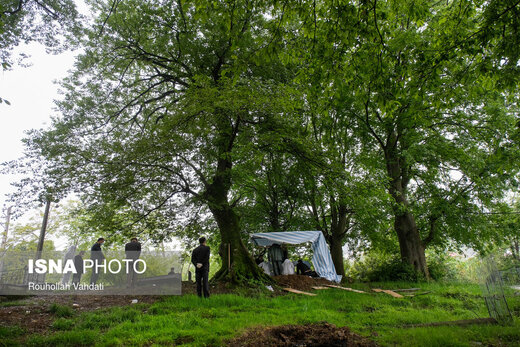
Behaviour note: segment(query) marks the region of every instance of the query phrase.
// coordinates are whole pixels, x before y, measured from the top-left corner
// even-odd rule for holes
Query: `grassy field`
[[[213,296],[207,301],[192,295],[164,298],[153,304],[139,304],[123,307],[115,307],[80,313],[65,307],[54,307],[56,318],[45,335],[28,335],[19,327],[0,328],[0,345],[56,346],[67,345],[131,346],[154,345],[225,345],[225,341],[240,334],[249,327],[312,323],[325,321],[340,326],[347,326],[357,333],[369,337],[382,346],[520,346],[520,296],[510,296],[509,306],[516,316],[514,326],[484,325],[408,328],[404,325],[489,317],[478,286],[466,284],[414,283],[371,283],[370,287],[386,288],[390,289],[418,287],[430,293],[413,297],[395,298],[383,293],[360,294],[336,289],[316,291],[317,296],[310,297],[293,294],[274,297],[262,295],[255,297],[227,294]],[[353,288],[368,290],[369,285],[355,284]]]

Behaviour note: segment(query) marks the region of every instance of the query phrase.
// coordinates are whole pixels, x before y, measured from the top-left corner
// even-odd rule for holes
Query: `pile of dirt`
[[[352,332],[348,327],[336,327],[335,325],[327,323],[321,323],[319,324],[295,325],[289,325],[274,327],[258,327],[248,330],[244,333],[228,342],[228,346],[310,346],[314,347],[325,346],[378,346],[375,342]]]
[[[279,286],[284,287],[288,287],[299,290],[306,291],[312,290],[312,287],[317,286],[332,285],[337,284],[322,278],[315,278],[303,275],[282,275],[278,276],[273,277]]]

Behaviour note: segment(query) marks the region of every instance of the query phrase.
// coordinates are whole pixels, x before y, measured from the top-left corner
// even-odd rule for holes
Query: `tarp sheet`
[[[251,237],[252,241],[257,245],[267,247],[273,244],[288,244],[295,245],[310,242],[312,243],[313,256],[312,261],[316,272],[319,276],[338,283],[340,282],[342,276],[337,275],[328,246],[321,231],[290,231],[288,232],[280,232],[260,233],[252,234]]]

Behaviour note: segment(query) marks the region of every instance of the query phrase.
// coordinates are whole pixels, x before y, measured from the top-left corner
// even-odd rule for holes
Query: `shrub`
[[[437,280],[455,280],[460,277],[457,268],[460,261],[448,255],[444,252],[432,252],[427,254],[427,261],[428,265],[429,273],[432,279]]]
[[[393,255],[372,251],[365,255],[362,259],[353,263],[348,272],[349,276],[357,280],[364,281],[409,281],[416,282],[424,279],[423,275],[415,270],[411,265],[402,262],[398,255]]]

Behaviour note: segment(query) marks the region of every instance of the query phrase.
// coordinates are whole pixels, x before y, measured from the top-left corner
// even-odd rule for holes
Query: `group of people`
[[[287,249],[277,244],[273,244],[268,250],[268,257],[269,261],[265,262],[262,257],[257,259],[257,265],[264,270],[265,273],[271,276],[282,275],[292,275],[296,274],[314,277],[319,277],[318,273],[312,270],[309,263],[300,259],[294,264],[288,257]],[[199,239],[199,246],[192,251],[191,262],[195,268],[197,295],[200,297],[209,298],[209,267],[210,249],[207,245],[205,236]]]
[[[141,245],[137,238],[133,237],[125,246],[125,258],[131,260],[128,262],[127,287],[131,288],[135,286],[137,279],[137,274],[133,265],[134,262],[140,257],[141,249]],[[100,275],[98,264],[102,263],[105,257],[101,247],[106,240],[103,238],[99,238],[90,249],[90,259],[94,261],[94,265],[92,269],[90,280],[90,284],[96,284]],[[77,284],[81,281],[81,277],[85,272],[83,258],[86,252],[82,249],[74,258],[74,264],[76,271],[72,278],[72,282]]]
[[[206,238],[202,237],[199,240],[200,245],[193,250],[191,261],[195,267],[198,296],[202,297],[209,298],[209,282],[208,284],[210,249],[206,243]],[[128,262],[127,287],[130,288],[135,286],[137,279],[137,274],[133,265],[133,262],[140,258],[141,246],[137,238],[133,237],[125,246],[125,258],[133,261]],[[94,261],[94,265],[92,269],[90,280],[90,284],[96,284],[100,274],[96,265],[102,263],[105,258],[102,248],[103,243],[105,242],[105,238],[99,238],[90,249],[90,259]],[[85,273],[83,258],[86,252],[83,250],[78,252],[74,257],[74,263],[76,271],[72,278],[72,283],[79,283],[83,274]],[[74,247],[72,254],[76,252]],[[174,272],[173,267],[170,273]]]
[[[300,259],[294,264],[288,257],[287,249],[277,244],[273,244],[268,250],[268,256],[269,262],[265,262],[262,257],[257,259],[257,265],[264,270],[265,273],[271,276],[300,274],[315,277],[319,277],[307,262]],[[194,249],[191,257],[191,261],[195,268],[197,291],[199,297],[209,298],[209,269],[210,249],[204,236],[199,239],[199,246]],[[141,245],[134,236],[125,246],[126,259],[139,260],[141,249]],[[101,248],[106,239],[100,237],[91,248],[91,259],[96,263],[102,262],[105,258]],[[84,272],[83,263],[83,257],[86,251],[80,251],[74,258],[74,264],[78,273],[73,275],[72,283],[79,283]],[[130,266],[131,271],[127,274],[127,287],[134,287],[137,277],[133,266]],[[96,284],[99,277],[98,269],[94,265],[90,280],[90,284]]]
[[[294,275],[295,273],[299,275],[305,275],[313,277],[319,277],[317,273],[311,269],[311,267],[309,263],[300,259],[294,264],[288,257],[288,253],[287,248],[274,243],[272,246],[268,248],[268,262],[264,261],[263,256],[257,258],[256,262],[259,267],[263,269],[264,272],[270,276],[287,275]]]

